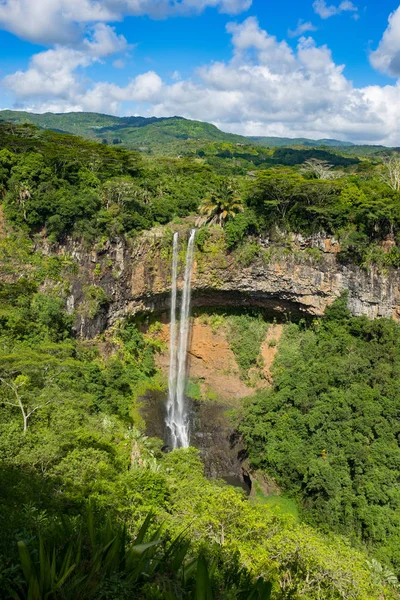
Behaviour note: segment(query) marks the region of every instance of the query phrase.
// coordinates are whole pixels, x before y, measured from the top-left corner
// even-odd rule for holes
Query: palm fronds
[[[243,211],[243,206],[240,198],[232,182],[223,180],[203,200],[199,208],[200,213],[204,218],[206,223],[215,224],[223,226],[227,220],[234,217],[238,213]]]
[[[229,598],[260,600],[269,600],[272,585],[261,580],[254,582],[248,572],[242,569],[225,569],[217,548],[208,548],[193,555],[189,539],[183,533],[170,542],[156,522],[152,514],[148,514],[136,536],[130,540],[125,525],[115,525],[109,515],[102,524],[96,519],[93,507],[89,506],[86,522],[76,531],[64,518],[59,524],[59,529],[47,540],[40,534],[36,548],[22,541],[18,542],[20,563],[24,584],[16,586],[12,596],[18,600],[76,600],[109,599],[117,597],[122,599],[135,597],[174,600],[190,598],[194,600],[214,600],[224,597],[224,590],[229,590]]]

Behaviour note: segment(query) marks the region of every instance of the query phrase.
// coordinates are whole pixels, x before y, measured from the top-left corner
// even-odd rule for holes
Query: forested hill
[[[299,145],[317,147],[321,146],[342,148],[353,147],[354,143],[333,139],[317,139],[317,140],[306,138],[294,138],[270,136],[248,136],[248,140],[256,144],[264,146],[290,146]]]
[[[49,113],[38,114],[16,111],[0,111],[0,118],[11,122],[22,123],[31,123],[45,129],[50,129],[61,132],[70,133],[105,143],[116,145],[120,144],[130,149],[145,150],[163,154],[178,150],[182,143],[189,140],[198,141],[217,141],[248,144],[249,140],[242,136],[222,132],[212,124],[189,120],[179,117],[160,118],[152,117],[148,118],[132,116],[128,117],[119,117],[95,113],[77,112],[58,114]]]
[[[215,126],[209,123],[191,120],[176,116],[164,118],[132,116],[128,117],[119,117],[97,113],[79,112],[56,114],[51,113],[37,114],[20,111],[2,110],[0,114],[0,119],[20,124],[25,123],[30,123],[46,129],[73,134],[110,144],[121,144],[128,148],[161,154],[178,153],[188,146],[194,146],[200,142],[225,142],[235,144],[255,145],[272,147],[293,146],[346,148],[351,151],[352,143],[328,139],[314,140],[305,138],[249,137],[223,132]]]

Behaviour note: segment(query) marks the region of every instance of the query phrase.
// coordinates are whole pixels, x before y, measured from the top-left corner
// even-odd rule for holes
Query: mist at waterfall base
[[[189,447],[189,419],[188,408],[185,396],[187,357],[190,329],[190,318],[191,284],[193,265],[195,230],[193,229],[190,234],[186,253],[183,288],[180,310],[179,335],[177,329],[177,286],[178,264],[178,246],[179,238],[178,233],[174,233],[173,242],[171,300],[170,329],[170,361],[168,383],[168,393],[166,423],[170,438],[172,448]]]

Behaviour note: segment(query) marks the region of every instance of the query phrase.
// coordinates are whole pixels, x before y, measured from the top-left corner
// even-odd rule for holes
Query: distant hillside
[[[211,141],[249,144],[248,139],[242,136],[223,132],[211,124],[185,119],[181,117],[155,118],[135,117],[117,117],[95,113],[78,112],[57,114],[50,113],[36,114],[19,111],[13,111],[6,110],[0,112],[1,119],[18,123],[32,123],[42,128],[71,133],[110,144],[121,144],[128,148],[157,153],[175,153],[185,146],[185,142],[198,142]]]
[[[294,145],[319,147],[317,146],[340,147],[350,147],[355,145],[350,142],[342,141],[334,139],[324,139],[314,140],[306,138],[296,138],[276,137],[254,136],[249,136],[248,139],[255,144],[265,146],[294,146]]]
[[[42,128],[71,133],[85,137],[97,138],[97,130],[108,126],[112,126],[118,123],[120,119],[116,117],[95,113],[78,112],[57,114],[51,113],[38,114],[21,111],[2,110],[0,114],[1,119],[18,123],[31,123],[37,125]]]
[[[224,132],[209,123],[186,119],[182,117],[151,118],[139,117],[119,117],[90,112],[52,113],[37,114],[20,111],[2,110],[0,114],[0,119],[17,123],[32,123],[42,128],[73,134],[112,145],[122,145],[127,148],[155,154],[176,155],[196,152],[207,142],[212,142],[271,147],[326,147],[335,148],[348,154],[372,155],[384,147],[381,146],[356,146],[351,143],[332,139],[313,140],[305,138],[287,138],[256,136],[248,137]]]

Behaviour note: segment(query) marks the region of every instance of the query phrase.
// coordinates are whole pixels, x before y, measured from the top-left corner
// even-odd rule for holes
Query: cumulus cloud
[[[215,8],[224,13],[237,14],[250,8],[253,0],[176,0],[172,2],[168,0],[0,0],[0,28],[7,30],[24,39],[41,44],[72,44],[81,38],[82,29],[85,25],[101,22],[114,22],[120,20],[125,16],[133,16],[148,15],[153,18],[164,18],[168,16],[198,14],[210,7]]]
[[[73,49],[60,46],[53,49],[34,55],[31,60],[27,71],[18,71],[11,75],[6,76],[3,80],[4,86],[14,93],[18,99],[22,100],[36,96],[44,98],[48,96],[52,96],[62,98],[78,93],[79,88],[77,79],[74,72],[78,67],[88,67],[92,60],[84,53]]]
[[[211,121],[224,130],[251,135],[303,136],[317,138],[335,137],[358,142],[381,143],[400,146],[400,84],[357,88],[345,77],[344,66],[334,63],[330,49],[325,45],[319,47],[311,37],[300,37],[294,50],[286,43],[262,29],[256,19],[252,17],[241,23],[231,23],[226,27],[232,38],[233,50],[231,59],[226,62],[215,62],[197,69],[191,78],[163,81],[155,71],[149,71],[134,78],[125,87],[106,82],[89,83],[83,79],[82,70],[110,50],[99,31],[94,30],[88,43],[78,50],[60,47],[35,55],[26,72],[19,72],[4,79],[4,84],[13,92],[19,105],[38,112],[50,111],[87,110],[120,114],[136,114],[166,116],[178,114],[188,118]],[[125,43],[109,31],[104,38],[114,40],[111,46],[119,47]]]
[[[341,14],[343,12],[352,12],[357,13],[358,9],[351,1],[347,0],[343,0],[338,6],[332,5],[327,5],[326,0],[315,0],[313,4],[314,11],[323,19],[329,18],[333,16]]]
[[[122,35],[117,35],[115,29],[103,23],[97,23],[90,31],[89,37],[85,38],[83,42],[83,48],[90,56],[96,59],[97,58],[105,57],[125,50],[129,47],[126,38]]]
[[[19,71],[4,78],[3,83],[5,87],[14,92],[17,98],[22,99],[33,97],[42,97],[54,96],[64,99],[68,99],[77,94],[82,93],[84,82],[80,82],[76,74],[78,67],[84,68],[97,61],[118,52],[125,50],[128,46],[126,39],[121,35],[117,35],[114,29],[103,23],[98,23],[91,29],[89,37],[85,39],[78,49],[57,45],[53,48],[33,56],[26,71]]]
[[[250,17],[241,24],[231,23],[227,24],[227,31],[232,34],[232,41],[234,48],[234,63],[241,63],[246,61],[250,61],[253,55],[260,64],[268,64],[271,71],[291,70],[295,63],[295,61],[292,50],[286,41],[278,42],[275,36],[270,35],[259,27],[258,20],[254,17]]]
[[[393,76],[400,76],[400,5],[395,12],[390,14],[388,21],[388,26],[381,40],[377,49],[370,54],[370,61],[373,67],[383,72]]]
[[[288,33],[289,37],[298,37],[303,35],[304,33],[312,31],[316,31],[317,29],[310,21],[306,22],[305,22],[301,19],[299,19],[297,26],[295,30],[290,30],[289,28]]]

